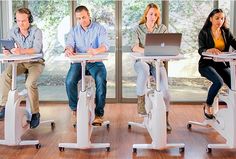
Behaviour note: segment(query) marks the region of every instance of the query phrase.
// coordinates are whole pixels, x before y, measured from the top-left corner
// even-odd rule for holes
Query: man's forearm
[[[95,50],[97,51],[95,52],[99,53],[103,53],[107,51],[107,48],[103,45]]]

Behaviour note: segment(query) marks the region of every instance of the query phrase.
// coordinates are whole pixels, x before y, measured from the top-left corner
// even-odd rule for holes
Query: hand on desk
[[[19,45],[18,46],[15,42],[14,45],[15,47],[10,50],[6,49],[3,47],[2,50],[3,48],[3,53],[4,55],[15,54],[17,55],[24,54],[24,49],[20,48]]]
[[[21,48],[15,48],[11,49],[11,51],[12,53],[17,55],[24,54]]]
[[[69,57],[72,56],[73,56],[77,54],[75,53],[73,48],[69,47],[67,47],[64,52],[65,52],[65,56]]]
[[[97,49],[89,48],[87,51],[88,54],[92,56],[97,55],[98,52]],[[90,60],[86,62],[92,63],[97,62],[101,62],[99,61]]]
[[[87,53],[93,56],[97,54],[97,49],[89,48],[87,51]]]
[[[217,55],[221,54],[221,51],[215,48],[210,48],[212,49],[207,49],[206,51],[207,53],[211,53]]]
[[[76,58],[74,59],[85,58],[91,58],[99,53],[99,50],[98,49],[90,48],[88,49],[86,53],[80,53],[82,54],[78,53],[75,53],[73,48],[71,47],[67,47],[64,52],[65,52],[65,56],[68,57],[72,58],[72,59]],[[103,61],[101,60],[87,60],[87,62],[91,63]]]
[[[11,54],[9,50],[7,50],[4,48],[2,48],[4,56],[5,55],[10,55]]]
[[[19,55],[24,54],[21,48],[14,48],[10,50],[10,51],[3,48],[3,53],[4,55],[8,55],[12,54]]]

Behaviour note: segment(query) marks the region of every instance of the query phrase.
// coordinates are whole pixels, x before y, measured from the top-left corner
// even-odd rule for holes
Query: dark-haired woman
[[[209,15],[203,27],[200,32],[198,37],[199,47],[198,51],[201,56],[199,63],[199,71],[201,76],[205,77],[212,82],[208,94],[206,102],[203,107],[205,117],[209,119],[214,119],[213,109],[212,105],[217,94],[224,83],[231,89],[231,81],[229,63],[227,62],[216,62],[211,59],[204,58],[202,54],[204,52],[215,54],[220,54],[223,52],[228,52],[231,45],[236,50],[236,39],[232,34],[227,26],[226,17],[222,9],[214,9]]]

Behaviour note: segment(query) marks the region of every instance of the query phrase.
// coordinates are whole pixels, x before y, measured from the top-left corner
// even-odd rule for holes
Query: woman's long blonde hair
[[[157,21],[155,23],[158,25],[160,25],[161,21],[160,14],[160,10],[158,5],[154,3],[150,3],[150,5],[149,3],[144,11],[143,17],[142,15],[140,22],[139,23],[139,24],[143,24],[146,23],[147,19],[146,18],[148,12],[150,8],[156,8],[158,12],[159,16],[157,19]]]

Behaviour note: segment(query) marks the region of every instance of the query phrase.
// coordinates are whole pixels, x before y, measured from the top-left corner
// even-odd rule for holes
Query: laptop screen
[[[179,54],[180,52],[180,47],[182,35],[181,33],[147,33],[146,36],[145,42],[144,53],[145,56],[175,56]]]

